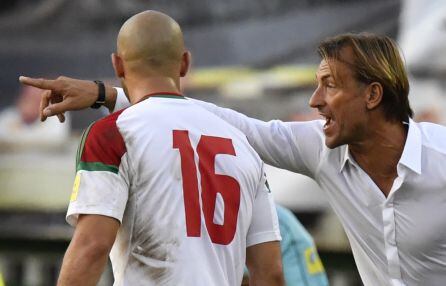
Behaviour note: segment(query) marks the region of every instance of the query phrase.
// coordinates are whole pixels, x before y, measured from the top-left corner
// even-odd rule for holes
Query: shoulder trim
[[[111,165],[107,165],[100,162],[84,162],[80,161],[77,167],[77,170],[96,171],[107,171],[112,172],[117,174],[119,172],[119,168],[115,166]]]
[[[124,140],[118,129],[116,122],[119,116],[124,110],[123,109],[101,119],[90,125],[84,133],[82,137],[78,151],[78,158],[76,164],[76,171],[82,170],[91,171],[109,171],[117,174],[119,170],[119,166],[121,162],[121,158],[126,153],[126,148]]]
[[[85,140],[90,130],[94,123],[93,121],[85,130],[84,130],[81,136],[81,140],[78,147],[76,157],[76,167],[77,167],[81,160],[81,156],[85,145]]]

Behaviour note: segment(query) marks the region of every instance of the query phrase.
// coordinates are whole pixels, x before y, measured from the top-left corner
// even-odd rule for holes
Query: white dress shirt
[[[224,119],[244,132],[252,145],[266,163],[295,172],[307,175],[314,179],[326,193],[328,200],[341,221],[348,236],[357,266],[363,282],[367,286],[401,285],[420,286],[446,286],[446,127],[428,123],[416,123],[410,119],[408,135],[403,153],[397,166],[398,175],[387,198],[350,155],[346,145],[333,149],[326,148],[324,141],[323,127],[324,121],[298,122],[283,122],[278,120],[266,122],[250,118],[231,110],[220,108],[212,104],[196,101],[196,103]]]
[[[276,120],[268,122],[253,119],[232,110],[218,107],[212,104],[194,100],[197,104],[210,111],[244,132],[251,144],[265,162],[277,167],[304,174],[314,179],[325,192],[328,200],[342,223],[349,239],[354,257],[362,280],[365,286],[446,286],[446,127],[428,123],[417,123],[410,120],[408,134],[403,153],[397,167],[398,175],[387,198],[350,155],[346,145],[333,149],[326,148],[323,130],[324,121],[296,122],[284,122]],[[123,104],[125,100],[121,91],[119,102]]]

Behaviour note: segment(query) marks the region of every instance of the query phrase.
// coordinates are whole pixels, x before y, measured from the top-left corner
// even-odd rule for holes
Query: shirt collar
[[[418,174],[421,174],[421,153],[422,149],[421,134],[420,130],[416,123],[411,119],[409,119],[409,124],[408,132],[405,144],[402,155],[399,161],[398,165],[401,164],[407,167],[412,170]],[[340,170],[338,171],[342,172],[347,162],[347,161],[354,162],[351,157],[349,150],[348,145],[345,145],[345,151],[340,153],[342,154]]]
[[[400,160],[398,164],[402,164],[412,170],[418,174],[421,174],[421,157],[422,147],[421,132],[417,124],[411,119],[409,119],[409,128],[407,137],[404,149]]]
[[[350,157],[348,145],[344,145],[345,149],[343,153],[342,151],[341,154],[344,156],[341,159],[341,164],[339,172],[342,172],[347,162],[348,161],[353,162],[351,158]]]

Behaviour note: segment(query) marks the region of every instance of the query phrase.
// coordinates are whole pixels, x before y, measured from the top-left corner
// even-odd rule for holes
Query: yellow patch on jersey
[[[80,184],[80,179],[81,177],[79,171],[76,175],[74,182],[74,183],[70,199],[71,203],[72,202],[76,201],[78,194],[78,192]]]
[[[0,286],[5,286],[5,282],[4,282],[2,274],[0,272]]]
[[[313,275],[315,274],[322,273],[325,271],[322,263],[317,252],[315,247],[308,247],[305,251],[304,253],[307,266],[308,273]]]

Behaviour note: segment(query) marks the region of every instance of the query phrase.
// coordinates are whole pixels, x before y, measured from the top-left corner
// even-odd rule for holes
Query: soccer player
[[[96,285],[110,253],[115,281],[114,285],[228,285],[241,285],[245,261],[253,274],[252,285],[283,285],[279,240],[280,234],[272,198],[265,183],[263,163],[241,132],[180,94],[179,78],[185,75],[189,67],[190,54],[185,50],[180,26],[167,15],[153,11],[146,11],[132,17],[124,23],[117,38],[117,53],[112,55],[113,66],[126,91],[131,107],[116,112],[94,123],[84,132],[77,156],[77,172],[66,220],[76,228],[71,242],[64,257],[58,285]],[[99,90],[104,87],[98,82]]]
[[[408,98],[409,84],[403,61],[396,44],[388,37],[362,33],[338,35],[321,42],[318,48],[321,61],[316,74],[318,85],[310,100],[310,105],[318,110],[325,120],[305,122],[260,121],[228,109],[224,109],[208,103],[196,101],[197,104],[211,111],[242,131],[263,160],[271,165],[307,175],[314,179],[326,193],[328,200],[341,221],[348,237],[359,273],[365,286],[428,285],[444,285],[446,278],[446,136],[446,128],[435,124],[414,122]],[[22,78],[22,81],[56,91],[43,100],[42,118],[77,108],[86,101],[93,101],[98,97],[91,88],[87,94],[76,93],[76,89],[88,84],[84,82],[71,89],[72,80],[65,78],[49,84],[44,80]],[[107,107],[112,108],[127,104],[121,92],[116,97],[116,91],[109,89]],[[68,99],[52,106],[45,105],[45,101],[56,99],[62,95]]]

